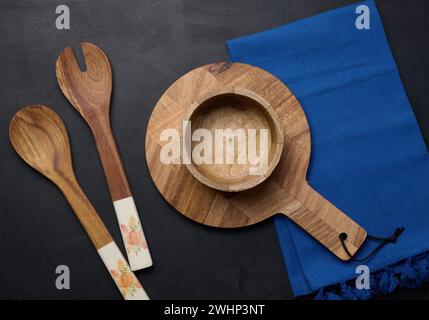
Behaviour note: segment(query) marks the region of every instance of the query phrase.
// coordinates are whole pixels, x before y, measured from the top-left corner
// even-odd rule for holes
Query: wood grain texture
[[[198,130],[203,129],[208,130],[211,135],[211,150],[207,150],[211,162],[198,164],[193,161],[185,166],[198,181],[208,186],[222,191],[235,192],[249,189],[264,181],[272,172],[278,163],[283,149],[283,136],[279,118],[267,101],[253,92],[236,88],[231,88],[227,90],[215,91],[193,103],[186,113],[184,120],[191,136]],[[267,163],[266,168],[261,167],[259,171],[249,159],[249,139],[248,130],[255,130],[255,149],[261,150],[260,135],[261,130],[266,130],[268,134],[267,155]],[[246,136],[242,138],[223,136],[221,142],[215,132],[219,130],[242,130]],[[212,149],[223,144],[223,163],[217,163],[215,153]],[[185,148],[188,158],[192,158],[192,151],[200,142],[193,141],[190,148]],[[233,153],[228,164],[225,157],[227,144],[230,144]]]
[[[258,68],[243,64],[222,62],[204,66],[191,71],[176,81],[162,96],[155,107],[149,121],[146,137],[146,157],[151,176],[156,186],[165,199],[182,214],[197,222],[216,227],[232,228],[252,225],[279,213],[286,215],[310,234],[339,258],[343,260],[350,259],[340,244],[339,236],[342,232],[347,234],[346,244],[352,254],[356,253],[366,238],[366,231],[308,185],[306,175],[310,159],[311,143],[309,127],[303,110],[296,98],[282,82],[270,74]],[[192,104],[211,92],[229,88],[238,88],[251,91],[264,98],[278,115],[284,135],[284,143],[282,156],[275,170],[265,181],[251,189],[235,193],[223,192],[207,186],[194,178],[184,165],[164,165],[159,158],[163,142],[160,142],[160,133],[166,128],[174,128],[181,131],[182,121]]]
[[[56,62],[56,75],[58,83],[63,93],[76,110],[80,113],[90,127],[95,139],[96,143],[113,201],[115,201],[129,197],[131,193],[125,173],[111,128],[110,123],[110,103],[112,87],[112,73],[110,63],[107,57],[101,49],[90,43],[81,43],[86,67],[86,71],[81,71],[71,48],[64,49],[59,56]]]
[[[9,129],[10,140],[17,153],[25,162],[45,176],[58,186],[63,193],[97,250],[113,241],[111,236],[93,207],[82,190],[77,181],[73,169],[68,136],[64,125],[58,115],[50,109],[44,106],[36,105],[32,105],[24,108],[20,111],[12,118]]]
[[[130,264],[133,271],[152,266],[152,260],[137,210],[136,210],[134,202],[111,128],[110,123],[110,103],[112,87],[112,73],[110,63],[104,52],[96,46],[90,43],[81,43],[86,67],[86,71],[81,71],[71,48],[63,49],[56,62],[56,74],[58,83],[64,95],[85,120],[92,131],[108,184],[118,221]],[[130,204],[126,206],[119,206],[125,202]],[[131,224],[133,228],[132,233],[129,232]]]

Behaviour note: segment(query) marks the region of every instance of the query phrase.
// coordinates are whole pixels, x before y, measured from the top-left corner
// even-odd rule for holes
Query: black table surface
[[[63,197],[53,184],[26,165],[14,152],[8,140],[8,125],[11,118],[22,106],[36,103],[50,105],[64,120],[69,133],[76,173],[85,191],[118,243],[123,248],[118,226],[103,172],[90,130],[62,95],[56,83],[54,64],[61,49],[71,45],[80,57],[79,43],[83,41],[93,42],[105,50],[111,61],[114,77],[114,86],[111,111],[112,125],[150,246],[155,266],[137,273],[139,278],[153,299],[293,299],[272,221],[267,221],[251,227],[237,230],[222,230],[199,225],[182,216],[166,203],[156,189],[149,175],[145,159],[144,144],[146,126],[155,103],[172,82],[186,72],[200,65],[228,59],[225,45],[226,40],[258,32],[356,1],[341,0],[232,0],[228,1],[212,0],[117,1],[85,0],[66,1],[2,0],[0,4],[0,282],[0,299],[120,299],[119,293],[81,226]],[[377,2],[396,61],[425,139],[429,141],[429,38],[429,2],[425,0],[386,0]],[[68,5],[71,12],[71,30],[57,30],[55,26],[55,7],[60,4]],[[57,290],[55,286],[55,267],[63,264],[71,268],[70,290]],[[416,289],[399,289],[386,298],[429,298],[429,284]]]

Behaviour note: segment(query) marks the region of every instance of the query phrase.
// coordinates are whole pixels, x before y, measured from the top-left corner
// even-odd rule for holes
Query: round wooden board
[[[344,232],[348,237],[346,242],[351,253],[355,253],[366,237],[366,231],[310,187],[306,181],[306,175],[310,157],[311,143],[309,127],[304,111],[295,97],[283,83],[271,74],[259,68],[244,64],[221,62],[200,67],[189,72],[172,84],[157,103],[150,118],[146,135],[146,158],[151,176],[156,186],[165,199],[178,211],[190,219],[209,226],[231,228],[251,225],[279,213],[283,213],[293,220],[344,261],[348,259],[338,239],[338,235]],[[195,179],[183,164],[163,164],[160,159],[160,151],[165,142],[160,142],[160,133],[167,128],[173,128],[182,133],[182,122],[186,110],[196,101],[210,92],[224,88],[237,88],[249,90],[265,98],[279,117],[284,135],[284,144],[283,153],[279,163],[269,178],[259,185],[249,190],[233,193],[219,191],[206,186]]]

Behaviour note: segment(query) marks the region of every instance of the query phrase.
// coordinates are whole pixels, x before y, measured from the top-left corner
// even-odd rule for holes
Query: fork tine
[[[66,47],[60,54],[56,62],[56,70],[58,71],[61,69],[66,69],[74,72],[78,71],[81,72],[80,69],[79,65],[75,56],[72,48],[70,47]]]
[[[111,68],[110,63],[107,57],[103,51],[99,48],[91,43],[83,42],[81,45],[86,66],[86,72],[94,76],[101,73],[106,72],[111,73]]]
[[[78,107],[74,102],[74,98],[73,93],[70,89],[73,87],[72,82],[76,81],[76,77],[71,75],[80,75],[81,71],[73,51],[71,47],[67,47],[61,52],[56,61],[56,68],[55,66],[57,80],[60,87],[63,93],[73,106],[76,108]]]

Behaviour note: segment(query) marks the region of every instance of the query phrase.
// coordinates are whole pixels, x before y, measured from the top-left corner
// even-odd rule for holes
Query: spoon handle
[[[94,136],[111,195],[114,207],[127,253],[129,262],[132,270],[138,270],[152,266],[152,260],[137,210],[127,179],[109,122],[106,118],[106,121],[99,121],[91,123],[90,126]]]
[[[346,234],[344,243],[352,257],[359,249],[367,237],[367,232],[360,226],[316,191],[309,185],[306,182],[301,193],[290,199],[286,199],[284,203],[287,205],[279,211],[288,217],[311,235],[340,259],[346,261],[350,259],[350,257],[341,245],[340,234]]]
[[[107,229],[101,219],[75,179],[65,178],[59,182],[55,181],[63,193],[94,245],[96,249],[122,295],[125,300],[148,300],[149,298],[139,281],[127,263],[121,252]]]

